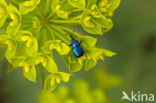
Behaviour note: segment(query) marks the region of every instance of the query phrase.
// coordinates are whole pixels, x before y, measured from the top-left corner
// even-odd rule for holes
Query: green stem
[[[44,14],[48,14],[48,13],[51,8],[51,0],[46,0],[45,3],[46,1],[44,12]]]
[[[83,9],[74,9],[70,11],[72,12],[77,12],[85,10],[86,9],[81,8]]]
[[[72,20],[76,20],[81,18],[82,16],[83,15],[79,15],[77,16],[72,18]]]
[[[50,25],[53,30],[54,33],[56,37],[57,37],[61,40],[67,43],[69,43],[69,42],[65,37],[65,32],[56,27],[56,25]]]
[[[41,91],[43,89],[44,81],[44,79],[42,77],[42,70],[41,69],[43,68],[37,68],[37,71],[39,75],[40,85]]]
[[[62,24],[79,24],[81,22],[78,20],[56,20],[52,19],[54,20],[50,20],[51,23]]]
[[[75,36],[79,36],[80,34],[76,32],[75,32],[72,30],[68,28],[61,26],[57,25],[56,27],[57,27],[63,30],[75,35]]]
[[[51,35],[53,40],[55,40],[55,38],[54,34],[51,29],[49,25],[46,25],[47,32],[48,31],[49,31]]]

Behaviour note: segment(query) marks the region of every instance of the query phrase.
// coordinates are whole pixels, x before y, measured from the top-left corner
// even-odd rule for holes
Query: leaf
[[[97,39],[90,36],[80,36],[78,39],[81,44],[82,42],[82,46],[83,45],[86,47],[91,47],[95,46],[95,45],[97,41]]]
[[[11,40],[9,40],[5,41],[5,45],[6,43],[8,46],[8,47],[5,53],[5,56],[10,63],[11,63],[12,57],[13,59],[16,53],[16,50],[17,46],[15,41]]]
[[[0,0],[0,27],[2,27],[5,22],[8,15],[7,10],[7,5],[5,1],[4,0]]]
[[[29,81],[36,82],[36,70],[34,65],[24,65],[23,70],[24,77],[28,79]]]
[[[9,15],[12,20],[11,24],[10,22],[9,25],[7,28],[7,33],[10,35],[15,35],[17,33],[21,26],[21,16],[19,12],[15,6],[11,5],[8,6],[8,11]]]
[[[69,13],[68,11],[63,8],[63,4],[61,4],[60,0],[53,0],[51,6],[52,11],[56,13],[58,17],[62,18],[63,19],[68,19]]]
[[[72,72],[77,72],[81,70],[82,66],[81,64],[77,63],[72,63],[72,61],[69,65],[69,71]]]
[[[93,18],[92,20],[97,24],[101,26],[103,28],[109,29],[109,30],[113,27],[113,23],[111,19],[103,18]]]
[[[45,62],[42,63],[44,67],[45,67],[48,72],[54,73],[58,72],[58,69],[56,64],[54,60],[52,60],[54,59],[48,56],[45,56],[47,57],[43,57],[45,58]]]
[[[25,57],[19,56],[21,57],[17,56],[19,57],[13,57],[11,61],[11,62],[14,68],[15,67],[22,67],[25,63]]]
[[[35,16],[34,18],[33,16],[32,23],[32,27],[34,31],[38,33],[39,32],[41,28],[41,24],[39,18]]]
[[[38,43],[35,37],[33,37],[31,32],[22,30],[23,31],[19,31],[17,34],[16,38],[18,41],[22,41],[25,42],[26,40],[26,44],[25,51],[26,52],[28,56],[33,56],[37,55],[38,47]]]
[[[102,30],[100,26],[95,24],[95,26],[93,27],[87,28],[89,27],[86,27],[83,23],[82,25],[83,29],[87,32],[93,34],[97,34],[102,35]]]
[[[103,53],[103,50],[98,48],[87,48],[85,52],[86,52],[86,55],[88,59],[96,59],[100,57]]]
[[[91,58],[90,60],[86,60],[85,71],[87,71],[92,68],[97,64],[97,60],[93,60]]]
[[[15,56],[16,51],[16,47],[12,49],[7,49],[5,53],[5,56],[10,63],[11,63],[12,58]]]
[[[51,6],[52,10],[55,12],[56,7],[60,2],[60,0],[53,0]]]
[[[25,52],[26,50],[26,52],[29,56],[33,56],[37,55],[38,47],[38,43],[36,39],[37,38],[32,37],[32,41],[28,41],[27,46]]]
[[[60,55],[63,55],[68,54],[71,49],[70,48],[67,44],[63,43],[61,43],[60,46],[61,50],[59,51],[58,51]]]
[[[60,55],[63,55],[68,54],[70,50],[71,50],[69,46],[63,42],[62,42],[59,40],[50,40],[52,41],[48,41],[42,48],[43,52],[48,53],[46,54],[50,54],[52,50],[56,50]]]
[[[54,74],[49,74],[46,78],[44,82],[44,90],[51,91],[52,91],[56,88],[57,84],[56,79],[56,75]]]
[[[73,6],[73,7],[80,8],[85,8],[86,5],[85,0],[67,0],[69,4]]]
[[[7,35],[0,35],[0,41],[3,41],[1,42],[8,40],[10,37]]]
[[[87,8],[89,8],[90,10],[91,6],[92,6],[97,3],[97,0],[88,0]]]
[[[70,78],[71,74],[69,74],[64,72],[60,72],[58,73],[60,76],[62,81],[64,82],[68,82]]]
[[[108,11],[114,11],[117,7],[118,9],[118,7],[120,4],[121,0],[110,0],[110,4],[111,4],[109,8],[108,7]]]
[[[93,21],[91,16],[87,16],[89,15],[89,12],[87,11],[85,11],[82,16],[81,19],[81,23],[84,30],[89,33],[94,34],[98,34],[102,35],[102,29],[100,25],[98,25],[94,22]]]
[[[109,57],[111,57],[115,55],[116,55],[116,53],[105,49],[103,50],[104,54],[105,55]]]
[[[40,0],[32,0],[28,1],[25,1],[19,4],[19,10],[22,15],[23,15],[27,14],[35,9],[40,2]]]

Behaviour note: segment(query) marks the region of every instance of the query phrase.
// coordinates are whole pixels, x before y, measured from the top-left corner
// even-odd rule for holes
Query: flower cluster
[[[119,86],[122,84],[122,80],[119,76],[112,74],[110,74],[107,72],[102,68],[103,69],[98,69],[93,71],[97,73],[93,73],[95,74],[91,75],[91,79],[96,79],[96,81],[94,86],[91,86],[89,82],[84,80],[75,80],[70,87],[70,88],[64,85],[63,85],[57,89],[57,90],[53,92],[43,91],[39,94],[39,103],[52,103],[50,102],[59,103],[112,103],[111,98],[108,96],[106,91]]]
[[[92,34],[102,35],[113,27],[113,23],[111,19],[115,9],[119,6],[121,0],[59,0],[0,0],[0,45],[6,45],[7,47],[5,54],[5,56],[9,63],[14,68],[22,68],[24,77],[31,81],[35,82],[37,77],[37,70],[39,71],[38,74],[41,75],[40,69],[45,68],[47,75],[46,77],[41,77],[44,81],[44,89],[51,91],[62,81],[64,82],[68,82],[72,74],[63,72],[59,70],[54,57],[56,51],[62,58],[65,63],[69,69],[69,72],[78,72],[85,64],[85,69],[86,71],[92,68],[97,64],[97,60],[102,59],[103,61],[105,56],[110,57],[117,54],[108,50],[96,47],[97,39],[91,36],[82,35],[72,29],[82,27],[84,32]],[[74,57],[73,53],[69,52],[73,49],[67,45],[71,44],[70,35],[71,35],[80,42],[84,49],[85,54],[79,58]]]

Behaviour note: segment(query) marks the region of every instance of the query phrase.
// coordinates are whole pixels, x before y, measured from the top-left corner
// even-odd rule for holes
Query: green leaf
[[[13,57],[11,61],[11,62],[14,68],[15,67],[22,67],[25,63],[25,57],[19,56],[21,57]]]
[[[36,82],[36,70],[34,65],[24,65],[23,70],[24,77],[28,79],[29,81]]]
[[[25,41],[20,39],[25,39],[21,36],[32,36],[32,33],[28,31],[24,30],[20,30],[20,32],[19,30],[16,36],[17,39],[21,41]]]
[[[89,36],[81,36],[78,38],[79,42],[81,42],[83,46],[87,47],[91,47],[95,46],[95,45],[97,41],[97,39],[93,37]]]
[[[9,15],[12,20],[11,24],[10,22],[9,25],[7,28],[7,33],[10,35],[15,35],[17,33],[21,26],[21,16],[19,12],[15,6],[11,5],[8,6],[8,11]]]
[[[56,88],[57,84],[56,79],[56,75],[54,74],[49,74],[46,78],[44,82],[44,90],[51,91],[52,91]]]
[[[31,37],[32,41],[28,41],[27,46],[25,50],[26,52],[29,56],[33,56],[37,55],[38,47],[38,43],[36,39],[37,38],[32,37],[32,39]]]
[[[58,68],[53,58],[48,56],[45,56],[47,57],[43,57],[45,58],[45,62],[42,63],[44,67],[45,67],[48,72],[54,73],[58,72]]]
[[[81,70],[82,66],[82,64],[76,63],[77,62],[73,63],[71,62],[69,65],[69,71],[72,72],[77,72]]]
[[[55,12],[56,13],[58,17],[65,19],[68,19],[69,13],[68,11],[63,8],[63,4],[60,3],[60,0],[53,0],[52,3],[51,7],[53,12]]]
[[[105,49],[103,51],[105,56],[111,57],[115,55],[116,55],[116,53]]]
[[[7,35],[0,35],[0,41],[3,41],[1,42],[8,40],[10,37]]]
[[[114,11],[117,7],[118,9],[118,7],[120,4],[121,0],[110,0],[110,4],[111,4],[109,8],[107,9],[110,11]]]
[[[70,48],[67,44],[63,43],[61,43],[60,46],[61,50],[59,51],[58,51],[60,55],[63,55],[68,54],[71,49]]]
[[[52,9],[55,13],[56,7],[60,2],[60,0],[53,0],[51,6]]]
[[[87,32],[93,34],[97,34],[102,35],[102,31],[101,26],[95,24],[94,27],[86,27],[83,23],[82,25],[83,29]]]
[[[91,60],[93,59],[89,60],[86,60],[85,71],[87,71],[92,68],[97,64],[97,60]]]
[[[48,41],[43,47],[42,49],[44,53],[50,54],[52,50],[56,50],[60,55],[63,55],[68,54],[71,49],[70,48],[67,44],[64,43],[59,40],[51,40],[53,41]]]
[[[12,58],[14,57],[16,52],[16,48],[12,48],[14,49],[7,49],[5,53],[5,56],[10,63],[11,63]]]
[[[89,15],[89,12],[87,11],[85,11],[82,16],[81,19],[81,23],[84,30],[89,33],[94,34],[98,34],[102,35],[102,29],[100,25],[98,25],[94,22],[93,21],[91,16],[87,16]]]
[[[93,5],[97,3],[97,0],[88,0],[87,8],[89,8],[90,9]]]
[[[4,0],[0,0],[0,27],[2,27],[5,22],[8,15],[7,10],[7,5],[5,1]]]
[[[37,55],[38,47],[38,43],[35,37],[33,37],[31,32],[27,31],[22,30],[24,31],[19,31],[17,34],[16,38],[18,41],[22,41],[25,42],[26,40],[26,44],[25,51],[26,52],[28,56],[33,56]]]
[[[86,5],[85,0],[67,0],[69,4],[73,6],[73,7],[80,8],[85,8]]]
[[[12,57],[13,59],[16,53],[16,50],[17,46],[15,41],[11,40],[9,40],[5,41],[5,45],[6,43],[8,46],[8,47],[5,53],[5,56],[10,63],[11,63]]]
[[[101,26],[101,27],[105,29],[109,29],[109,30],[113,27],[113,23],[111,19],[103,18],[93,18],[92,20],[97,24]]]
[[[58,74],[60,75],[62,81],[64,82],[68,82],[70,79],[71,74],[63,72],[59,72]]]
[[[32,27],[34,31],[38,33],[39,32],[41,28],[41,24],[39,18],[35,16],[34,18],[33,16],[32,23]]]
[[[103,54],[103,50],[98,48],[87,48],[85,52],[86,52],[86,55],[88,59],[94,59],[98,58]]]
[[[24,2],[19,4],[19,10],[22,15],[23,15],[27,14],[35,9],[40,2],[40,0],[31,0],[29,1],[24,1]]]

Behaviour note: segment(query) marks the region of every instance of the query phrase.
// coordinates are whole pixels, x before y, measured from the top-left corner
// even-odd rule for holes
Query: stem
[[[81,8],[83,9],[76,9],[70,11],[72,12],[77,12],[85,10],[86,9]]]
[[[57,28],[56,25],[50,25],[54,30],[53,31],[55,36],[56,36],[63,41],[67,43],[69,43],[69,41],[65,39],[65,36],[60,34],[65,34],[65,32]]]
[[[37,71],[39,75],[40,85],[41,91],[43,88],[44,82],[42,81],[44,81],[42,77],[42,70],[41,69],[43,68],[37,68]]]
[[[48,1],[44,1],[46,2],[44,12],[44,14],[48,14],[48,12],[51,7],[51,0],[46,0]]]
[[[78,20],[50,20],[51,23],[64,24],[79,24],[81,22]]]
[[[56,14],[52,12],[53,13],[51,13],[46,17],[49,19],[50,19]]]
[[[75,34],[75,36],[79,36],[81,34],[79,34],[76,32],[75,32],[72,30],[68,28],[61,26],[57,25],[58,28],[62,28],[61,29],[66,31],[72,34]]]
[[[55,38],[54,34],[51,30],[50,26],[48,25],[46,25],[47,30],[49,31],[51,35],[53,40],[55,40]]]
[[[72,20],[76,20],[81,18],[82,16],[83,15],[79,15],[77,16],[72,18]]]

